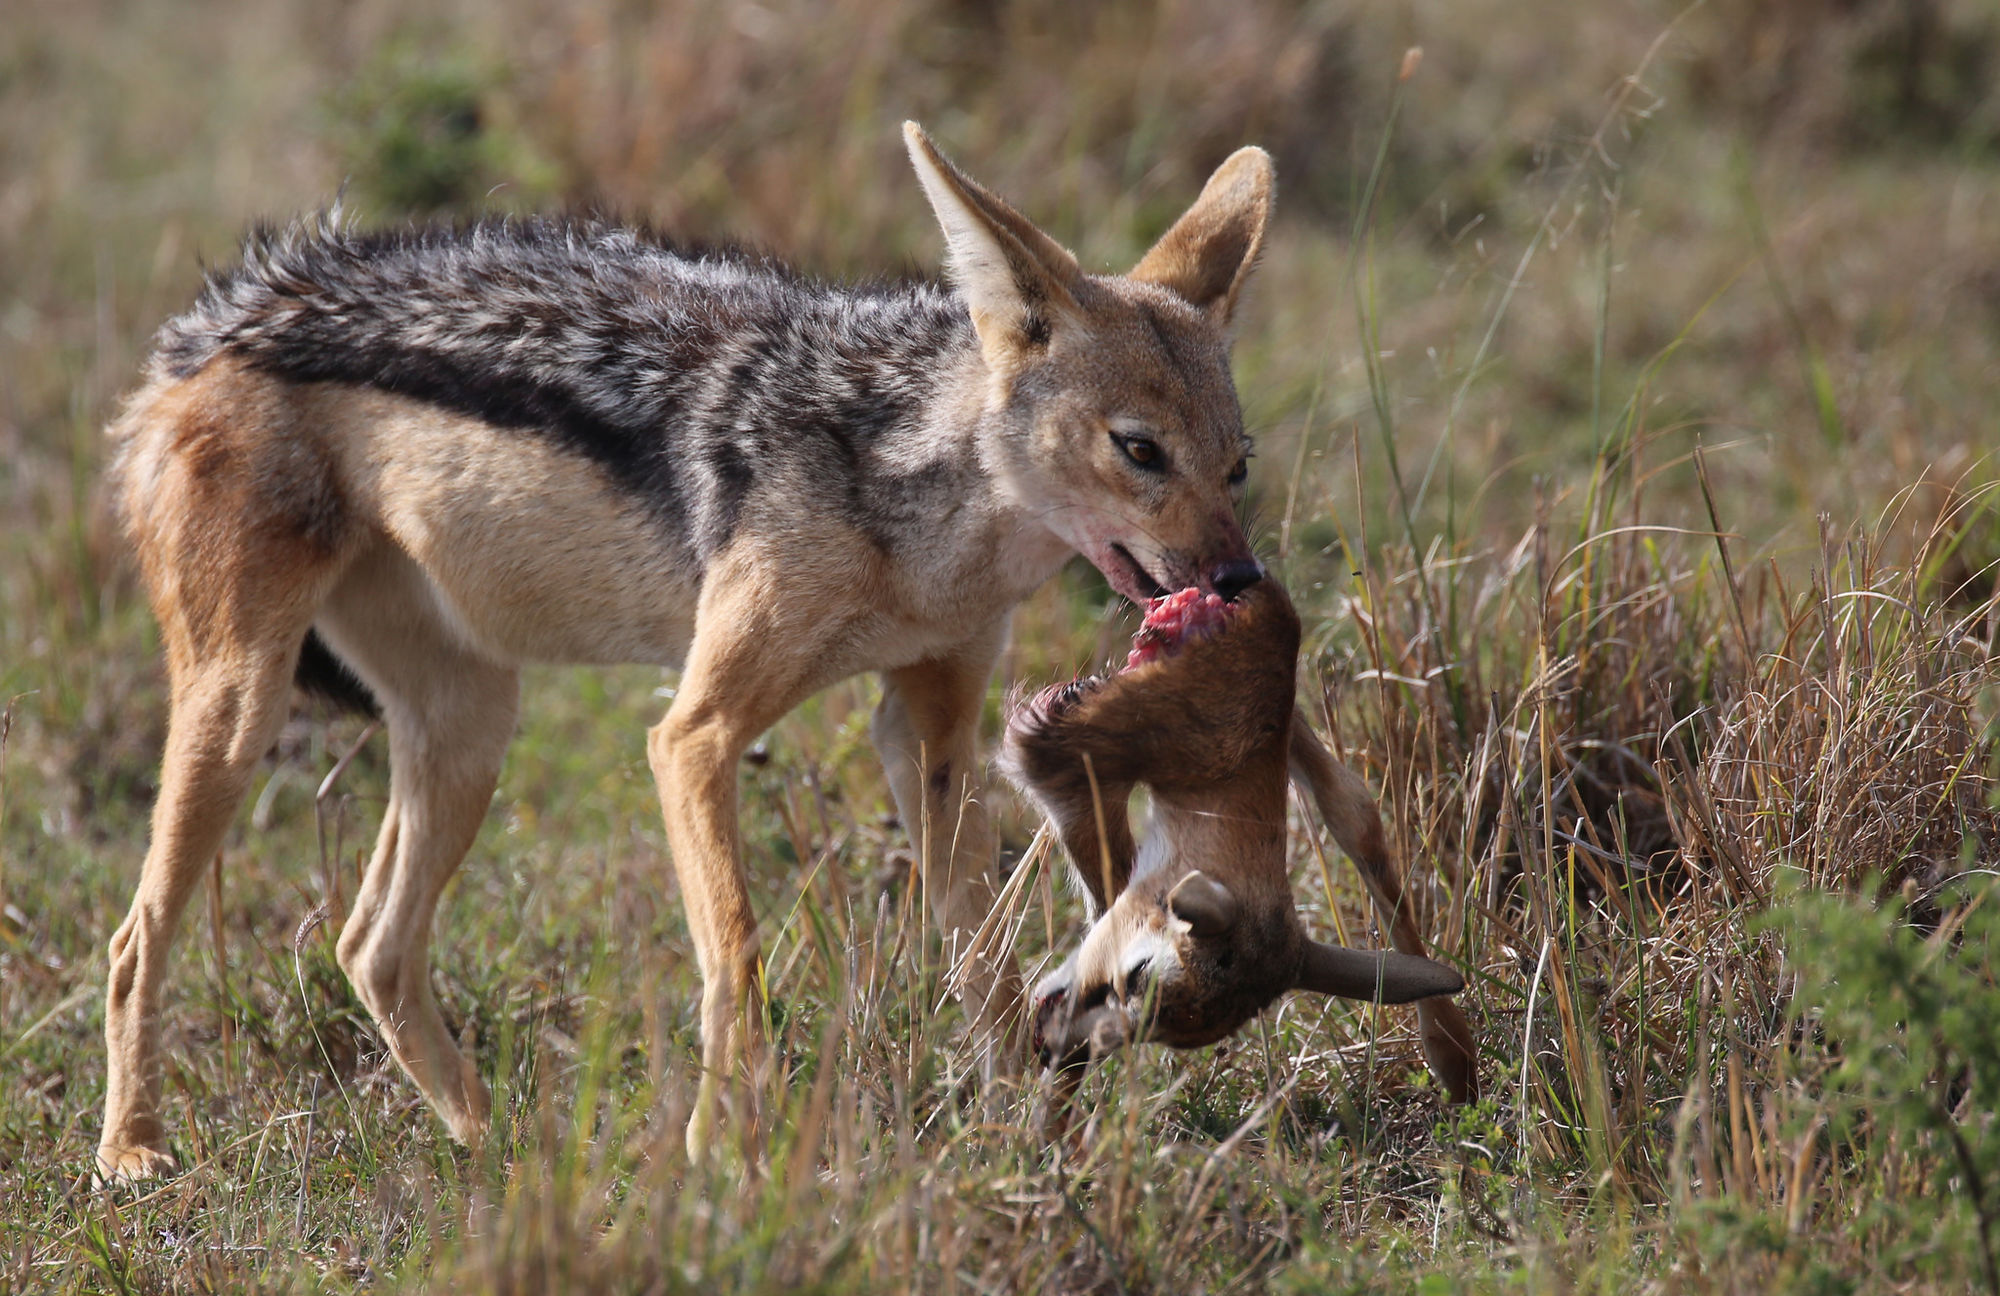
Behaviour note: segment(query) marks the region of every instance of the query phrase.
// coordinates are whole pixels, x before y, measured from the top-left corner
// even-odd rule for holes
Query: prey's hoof
[[[97,1170],[106,1183],[140,1183],[177,1174],[180,1167],[173,1155],[165,1151],[143,1146],[126,1146],[103,1144],[96,1151]]]

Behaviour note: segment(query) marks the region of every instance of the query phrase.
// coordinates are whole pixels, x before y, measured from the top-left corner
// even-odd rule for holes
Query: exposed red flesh
[[[1170,654],[1188,642],[1209,635],[1222,627],[1231,610],[1231,605],[1215,593],[1205,593],[1195,587],[1190,587],[1152,600],[1149,604],[1140,630],[1136,633],[1124,668],[1131,669]]]

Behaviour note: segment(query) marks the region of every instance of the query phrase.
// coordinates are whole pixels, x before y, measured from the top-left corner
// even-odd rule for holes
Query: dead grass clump
[[[1990,600],[1966,602],[1973,576],[1933,577],[1961,536],[1944,528],[1907,545],[1908,561],[1891,563],[1882,540],[1862,534],[1843,544],[1827,529],[1814,568],[1789,583],[1776,560],[1740,574],[1722,539],[1636,524],[1603,528],[1561,551],[1542,522],[1511,552],[1448,563],[1429,560],[1391,577],[1395,556],[1371,562],[1344,610],[1355,627],[1341,664],[1346,732],[1392,780],[1407,847],[1454,879],[1478,877],[1498,888],[1519,871],[1575,877],[1612,898],[1647,878],[1655,900],[1716,889],[1732,903],[1763,903],[1781,869],[1819,886],[1852,889],[1871,877],[1935,890],[2000,844],[2000,821],[1990,807],[1995,743],[1981,709],[1993,685]],[[1501,908],[1498,890],[1478,899]]]
[[[1707,727],[1696,800],[1709,841],[1727,846],[1732,868],[1764,890],[1783,869],[1815,887],[1854,890],[1877,881],[1885,888],[1913,884],[1928,913],[1936,896],[1970,867],[2000,860],[2000,818],[1992,808],[1994,746],[1975,704],[1994,679],[1985,607],[1959,612],[1939,603],[1922,578],[1920,565],[1890,567],[1868,537],[1838,546],[1829,532],[1810,585],[1787,604],[1774,597],[1760,618],[1766,641],[1754,672],[1736,684]]]

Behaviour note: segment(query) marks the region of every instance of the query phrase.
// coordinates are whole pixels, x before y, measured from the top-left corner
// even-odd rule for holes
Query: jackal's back
[[[763,475],[850,479],[884,455],[908,468],[913,434],[951,353],[971,346],[971,326],[962,303],[936,284],[831,287],[742,252],[684,251],[640,231],[583,218],[549,218],[359,233],[323,217],[251,234],[241,264],[212,274],[194,307],[162,328],[153,364],[155,381],[189,378],[223,355],[293,382],[350,384],[390,392],[554,442],[593,461],[673,528],[700,562],[726,543],[747,498]]]

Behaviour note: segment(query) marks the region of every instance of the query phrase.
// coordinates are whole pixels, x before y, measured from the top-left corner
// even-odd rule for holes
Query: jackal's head
[[[1312,940],[1298,918],[1285,864],[1285,804],[1299,621],[1281,585],[1264,580],[1230,604],[1185,592],[1155,604],[1124,671],[1046,690],[1010,716],[1002,762],[1054,819],[1088,890],[1103,895],[1088,874],[1101,860],[1111,876],[1132,863],[1125,821],[1127,796],[1141,782],[1153,793],[1154,824],[1126,884],[1095,919],[1075,952],[1034,991],[1032,1041],[1043,1061],[1064,1068],[1126,1042],[1152,1041],[1186,1049],[1224,1038],[1290,989],[1393,1003],[1455,992],[1462,984],[1455,971],[1427,959],[1346,949]]]
[[[947,161],[913,122],[904,127],[910,155],[946,236],[950,269],[969,307],[988,376],[983,456],[1017,502],[1101,570],[1115,589],[1138,602],[1191,585],[1230,598],[1262,578],[1237,517],[1250,446],[1230,372],[1226,326],[1260,249],[1274,191],[1271,161],[1260,148],[1243,148],[1222,163],[1192,206],[1128,274],[1086,275],[1070,252]]]

